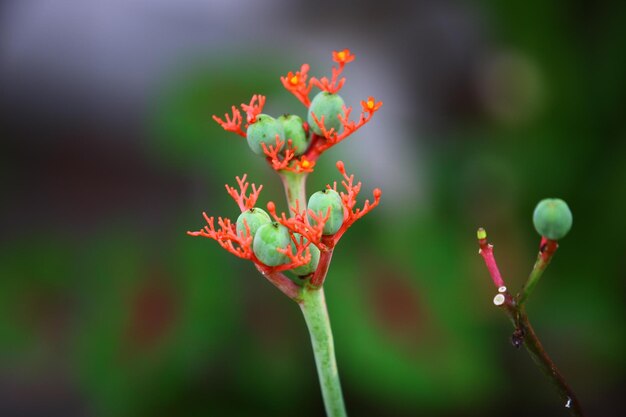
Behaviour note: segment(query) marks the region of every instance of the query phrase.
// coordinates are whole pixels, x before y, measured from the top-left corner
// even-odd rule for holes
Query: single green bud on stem
[[[331,235],[336,233],[342,225],[344,220],[344,213],[342,201],[340,195],[334,190],[330,189],[326,189],[315,193],[310,197],[308,204],[308,208],[316,214],[320,214],[325,217],[330,207],[330,215],[324,226],[323,231],[323,235]],[[309,221],[313,224],[315,221],[309,213]]]
[[[271,222],[271,219],[268,213],[266,213],[262,208],[254,207],[240,214],[236,222],[236,229],[237,235],[246,235],[247,233],[245,223],[247,223],[251,236],[254,237],[258,229],[263,225]]]
[[[338,116],[343,114],[344,101],[340,95],[322,91],[315,96],[311,102],[307,119],[311,130],[320,136],[322,132],[312,115],[313,112],[319,121],[323,120],[324,127],[328,130],[334,128],[336,133],[339,133],[342,128],[342,124],[338,117]]]
[[[560,199],[544,199],[538,203],[533,214],[533,223],[536,230],[540,235],[548,239],[555,240],[559,240],[566,236],[572,226],[573,218],[572,214],[566,202]]]
[[[276,146],[276,138],[277,134],[281,141],[285,140],[283,124],[267,114],[261,114],[256,117],[256,121],[249,126],[246,133],[248,145],[255,154],[263,155],[263,150],[262,143],[264,143],[268,146]]]
[[[291,139],[292,145],[295,149],[295,155],[298,156],[306,152],[308,148],[310,141],[304,129],[302,118],[296,115],[285,115],[280,116],[277,120],[283,125],[285,141]]]
[[[280,248],[285,248],[289,246],[291,242],[290,234],[288,229],[276,222],[263,224],[256,232],[253,243],[253,251],[256,257],[264,264],[268,266],[276,266],[285,264],[290,260],[287,256],[277,251]]]
[[[318,265],[320,257],[320,251],[315,245],[311,244],[307,247],[310,250],[311,258],[307,264],[293,269],[292,272],[299,276],[306,276],[314,272]],[[302,235],[294,233],[294,237],[299,244]],[[296,246],[292,241],[292,247],[294,252],[296,250]],[[308,240],[304,239],[303,243],[306,243]]]

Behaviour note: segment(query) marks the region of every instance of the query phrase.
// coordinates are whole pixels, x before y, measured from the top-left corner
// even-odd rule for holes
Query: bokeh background
[[[569,201],[575,224],[529,303],[528,311],[544,344],[579,395],[590,416],[617,416],[623,408],[626,197],[626,52],[625,2],[519,1],[327,1],[5,0],[0,6],[0,136],[0,416],[322,416],[323,409],[308,337],[299,309],[258,275],[252,265],[227,254],[211,241],[184,235],[203,226],[201,212],[236,217],[237,209],[222,188],[244,172],[265,187],[261,200],[285,204],[278,178],[237,136],[224,132],[210,119],[259,92],[268,96],[268,113],[305,113],[298,101],[283,90],[278,77],[308,61],[313,76],[329,75],[332,49],[350,48],[358,59],[348,66],[344,97],[352,106],[370,94],[386,103],[370,124],[324,156],[308,183],[313,190],[338,178],[333,163],[340,158],[364,182],[367,195],[374,186],[383,188],[383,204],[351,229],[336,250],[326,287],[340,371],[349,412],[355,416],[566,416],[566,410],[526,353],[510,346],[511,324],[491,303],[495,292],[476,248],[475,229],[486,226],[508,286],[519,288],[533,264],[539,241],[530,219],[536,201],[554,195]]]

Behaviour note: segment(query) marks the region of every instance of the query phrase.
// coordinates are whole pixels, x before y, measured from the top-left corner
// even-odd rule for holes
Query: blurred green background
[[[486,227],[508,287],[519,288],[533,264],[539,240],[531,225],[532,209],[542,197],[565,198],[574,212],[574,225],[529,303],[529,315],[545,345],[591,416],[619,416],[625,380],[624,345],[626,156],[624,110],[626,99],[625,2],[396,0],[351,2],[80,0],[57,2],[9,0],[0,5],[1,174],[0,239],[0,416],[322,416],[323,408],[308,337],[299,309],[259,276],[251,265],[228,254],[212,241],[184,235],[203,226],[201,211],[235,218],[238,210],[222,188],[243,173],[265,186],[260,203],[272,200],[286,208],[278,178],[238,136],[224,132],[210,119],[258,93],[268,95],[267,113],[305,113],[298,101],[283,90],[278,77],[308,61],[315,76],[329,75],[331,50],[349,47],[358,57],[346,70],[345,100],[358,108],[358,100],[372,95],[386,103],[368,126],[323,156],[308,184],[313,191],[339,178],[333,164],[340,158],[364,183],[364,195],[381,186],[384,194],[381,206],[350,229],[336,250],[326,286],[340,372],[351,416],[566,416],[551,387],[523,350],[515,350],[508,341],[512,327],[491,302],[495,292],[476,248],[475,229]]]

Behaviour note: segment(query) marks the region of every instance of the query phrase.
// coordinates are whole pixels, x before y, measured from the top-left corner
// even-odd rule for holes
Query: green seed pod
[[[310,197],[308,204],[308,208],[313,211],[316,215],[321,212],[322,216],[325,216],[330,206],[330,215],[322,230],[324,235],[331,235],[336,233],[340,228],[343,223],[344,217],[344,213],[343,206],[340,195],[334,190],[330,189],[326,189],[315,193]],[[314,220],[309,213],[309,219],[313,225]]]
[[[308,115],[308,123],[312,131],[318,135],[322,134],[321,130],[313,118],[312,114],[313,112],[320,122],[323,115],[324,118],[324,125],[327,130],[334,128],[336,133],[340,132],[342,128],[342,124],[337,115],[343,114],[344,100],[337,94],[321,91],[323,92],[318,93],[311,102]]]
[[[282,254],[277,251],[278,248],[286,248],[291,242],[290,234],[288,229],[276,222],[263,224],[256,232],[253,243],[253,251],[256,257],[264,264],[268,266],[276,266],[287,263],[289,259],[286,255]]]
[[[282,123],[270,116],[265,114],[261,114],[256,117],[256,121],[249,126],[246,133],[248,145],[254,153],[262,155],[263,153],[262,143],[267,144],[265,146],[276,145],[276,135],[278,135],[280,140],[284,142],[284,131]]]
[[[254,237],[258,229],[263,225],[271,222],[271,218],[264,210],[260,208],[254,207],[240,214],[236,222],[236,231],[238,235],[246,235],[246,228],[244,223],[244,219],[245,220],[249,228],[251,236]]]
[[[303,127],[303,119],[296,115],[286,115],[280,116],[277,120],[283,125],[285,140],[292,139],[292,147],[296,148],[295,153],[296,156],[302,155],[308,148],[310,141]]]
[[[311,258],[309,262],[305,265],[292,269],[292,272],[299,276],[306,276],[314,272],[318,265],[320,257],[320,251],[315,245],[311,244],[307,247],[309,248],[311,254]],[[298,243],[301,239],[301,235],[297,233],[294,233],[294,237]],[[292,249],[295,253],[296,249],[296,246],[292,241]],[[304,243],[308,242],[305,238]]]
[[[533,223],[536,230],[542,236],[552,240],[558,240],[564,237],[570,231],[573,221],[573,216],[566,202],[560,199],[544,199],[538,203],[533,214]]]

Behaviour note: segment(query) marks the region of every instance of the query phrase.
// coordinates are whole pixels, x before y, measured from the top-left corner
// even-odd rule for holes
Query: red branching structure
[[[310,68],[308,64],[303,64],[300,70],[294,73],[290,71],[286,76],[281,76],[281,81],[284,87],[290,92],[308,108],[310,104],[309,94],[313,86],[311,80],[307,84],[308,72]]]
[[[312,114],[314,120],[320,129],[322,133],[323,140],[319,140],[311,146],[311,153],[319,155],[331,147],[339,143],[345,139],[370,121],[373,115],[383,104],[381,101],[376,102],[374,98],[370,96],[367,101],[361,101],[362,111],[358,122],[349,119],[352,108],[343,106],[343,115],[337,115],[343,126],[341,133],[337,133],[333,128],[327,130],[324,124],[324,115],[319,120],[316,115]]]
[[[321,242],[323,229],[330,215],[330,208],[325,215],[321,214],[317,214],[310,210],[309,211],[312,221],[309,220],[306,210],[300,210],[299,203],[297,200],[296,206],[289,208],[294,216],[288,217],[284,212],[278,215],[276,211],[276,206],[272,201],[267,204],[268,213],[274,218],[274,220],[284,226],[292,232],[300,234],[310,242],[321,249],[327,249]]]
[[[383,192],[376,187],[373,191],[373,201],[366,200],[362,208],[355,208],[358,194],[360,193],[362,184],[360,181],[355,184],[354,174],[348,175],[346,172],[344,162],[338,161],[335,165],[344,178],[341,183],[347,192],[339,191],[344,209],[344,220],[340,229],[333,235],[325,238],[325,243],[331,247],[335,245],[350,226],[356,221],[372,210],[379,204]],[[332,187],[327,185],[328,188],[337,191],[337,183],[335,182]]]
[[[277,214],[275,204],[271,202],[267,204],[268,211],[275,221],[286,227],[294,233],[298,233],[302,235],[313,244],[323,251],[332,249],[351,225],[373,209],[379,204],[382,194],[381,190],[377,188],[373,190],[373,202],[366,200],[362,208],[355,208],[362,185],[360,181],[355,183],[354,175],[347,175],[343,161],[338,161],[336,165],[344,179],[341,183],[347,192],[339,191],[344,209],[344,219],[342,225],[334,235],[322,235],[324,226],[330,215],[330,209],[325,213],[316,213],[310,209],[306,212],[300,209],[297,201],[295,207],[289,207],[293,215],[289,218],[285,213]],[[337,183],[335,182],[332,187],[328,184],[327,188],[337,191]]]
[[[383,103],[370,96],[367,100],[361,101],[362,111],[357,121],[350,120],[351,107],[343,107],[343,114],[337,115],[342,124],[341,133],[325,129],[323,117],[321,121],[313,114],[313,118],[324,134],[318,135],[309,131],[308,124],[304,124],[305,131],[311,136],[311,142],[307,151],[298,158],[295,157],[294,149],[289,145],[289,137],[286,143],[277,138],[277,146],[262,144],[264,153],[269,164],[277,172],[313,172],[316,161],[322,153],[339,143],[369,122],[375,112],[379,110]],[[314,86],[323,91],[334,93],[339,92],[345,83],[345,78],[341,76],[346,65],[354,60],[356,56],[347,49],[332,52],[333,60],[337,65],[332,67],[330,79],[326,77],[318,79],[314,77],[309,78],[308,73],[310,68],[308,64],[303,64],[299,70],[280,77],[281,83],[290,92],[308,109],[311,102],[309,96]],[[247,137],[242,128],[243,119],[240,111],[233,105],[232,110],[232,117],[226,114],[225,122],[217,116],[213,116],[214,120],[226,130]],[[255,122],[265,103],[265,96],[259,95],[254,95],[249,104],[241,104],[241,108],[246,114],[247,123],[244,128]]]
[[[231,106],[232,116],[226,113],[224,117],[225,121],[216,115],[213,115],[213,119],[225,130],[235,133],[245,138],[247,137],[245,132],[242,129],[243,119],[240,110],[235,106]],[[266,97],[261,95],[253,95],[249,104],[242,103],[241,106],[242,110],[246,113],[246,118],[247,122],[244,128],[255,121],[257,116],[261,113],[265,103]]]
[[[295,150],[292,145],[291,139],[287,140],[286,146],[284,141],[281,141],[279,137],[276,137],[276,145],[270,145],[268,146],[264,143],[261,144],[263,151],[270,166],[276,171],[284,171],[298,173],[311,173],[316,163],[317,162],[308,160],[305,155],[301,156],[300,158],[296,158],[295,154]],[[284,144],[285,146],[284,150],[280,150]]]
[[[247,121],[248,125],[253,123],[256,121],[256,117],[261,113],[266,101],[266,97],[262,95],[253,95],[252,99],[248,105],[242,103],[241,105],[242,109],[246,112],[247,116]],[[258,103],[254,103],[257,101],[258,99]]]
[[[246,194],[247,190],[250,185],[250,183],[246,181],[248,174],[244,174],[242,178],[237,176],[236,179],[239,187],[239,191],[227,184],[225,186],[227,192],[235,201],[238,205],[242,213],[243,212],[254,207],[255,207],[257,200],[264,185],[257,187],[253,182],[251,185],[252,190],[249,195]]]
[[[235,133],[245,138],[246,138],[246,134],[241,128],[242,123],[242,119],[241,112],[235,107],[237,106],[232,106],[232,117],[227,112],[224,117],[226,121],[222,120],[219,116],[213,115],[213,119],[225,130]]]
[[[191,236],[200,236],[209,238],[215,240],[225,249],[239,258],[251,260],[254,255],[252,251],[252,239],[248,227],[246,235],[237,235],[236,230],[230,219],[219,217],[218,222],[219,228],[215,228],[215,221],[214,217],[209,217],[203,211],[203,216],[206,220],[207,226],[200,230],[195,232],[186,232]]]
[[[347,49],[340,51],[333,51],[333,61],[337,63],[339,67],[332,67],[332,75],[330,81],[327,77],[323,77],[320,79],[312,78],[311,83],[322,90],[331,93],[337,93],[343,86],[345,82],[345,78],[339,78],[346,64],[353,61],[356,57]]]
[[[203,213],[207,225],[197,232],[186,232],[191,236],[198,236],[205,237],[215,240],[225,249],[239,258],[251,260],[264,275],[269,275],[284,271],[293,269],[306,264],[310,261],[311,257],[308,247],[310,243],[292,237],[295,249],[290,246],[276,250],[289,258],[289,262],[278,266],[271,267],[264,264],[255,256],[252,247],[253,240],[248,226],[245,222],[246,232],[238,235],[234,224],[230,219],[219,217],[217,222],[218,228],[215,227],[215,218]],[[263,186],[258,187],[246,181],[247,175],[236,177],[239,189],[226,185],[227,192],[235,201],[243,212],[255,206]],[[251,191],[248,195],[247,190],[251,185]]]

